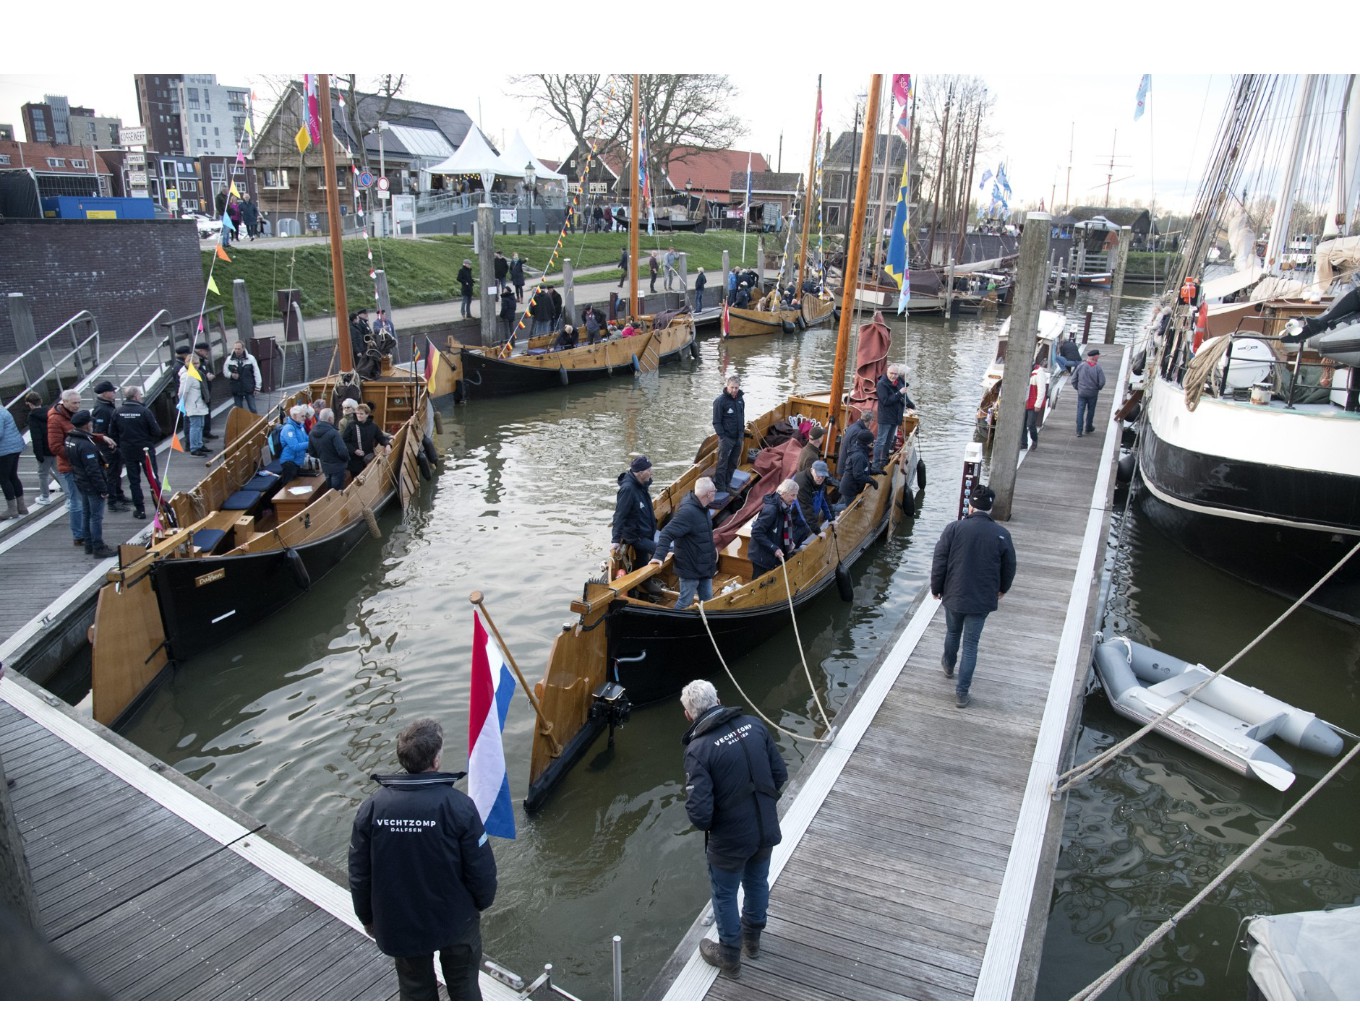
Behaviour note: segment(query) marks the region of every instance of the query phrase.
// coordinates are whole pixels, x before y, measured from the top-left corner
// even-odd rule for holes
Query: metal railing
[[[145,393],[153,393],[174,357],[167,358],[161,351],[165,344],[157,328],[163,326],[168,332],[169,312],[162,308],[140,329],[105,361],[92,371],[80,385],[98,377],[107,378],[114,382],[120,392],[128,385],[138,384]],[[155,370],[148,370],[148,365],[154,361]]]
[[[68,319],[27,350],[0,369],[0,378],[5,378],[16,366],[21,369],[26,387],[5,404],[5,409],[10,410],[17,405],[27,391],[34,390],[53,378],[59,390],[68,388],[63,379],[68,375],[62,368],[71,362],[69,377],[74,385],[86,375],[86,355],[91,367],[99,363],[100,339],[99,328],[93,313],[83,309]],[[62,354],[54,346],[54,339],[64,332],[70,333],[71,350]],[[34,358],[38,368],[50,361],[50,366],[35,375]],[[81,328],[88,328],[88,332],[82,337],[76,331]]]

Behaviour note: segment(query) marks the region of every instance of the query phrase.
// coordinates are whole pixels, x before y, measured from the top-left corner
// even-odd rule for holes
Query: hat
[[[176,355],[187,355],[193,352],[192,351],[191,347],[187,345],[182,344],[177,346],[175,350]]]
[[[828,476],[830,474],[828,465],[825,461],[817,460],[811,466],[812,473]]]
[[[994,504],[995,494],[994,490],[984,485],[978,485],[973,488],[968,501],[972,507],[982,511],[989,511]]]
[[[94,386],[93,393],[100,394],[108,392],[113,392],[116,388],[114,384],[108,380],[102,380]]]
[[[194,350],[211,350],[211,344],[206,341],[199,341],[194,344]]]
[[[87,410],[79,410],[72,417],[71,422],[74,427],[80,427],[91,422],[92,418],[91,412]]]
[[[813,426],[810,433],[810,439],[816,440],[822,438],[825,434],[825,430],[820,426]]]
[[[468,258],[463,260],[463,265],[467,266],[471,266],[471,262]]]
[[[650,469],[652,465],[651,461],[644,455],[640,455],[632,460],[630,467],[631,472],[636,473]]]
[[[1095,349],[1091,349],[1087,351],[1087,358],[1100,358],[1100,352]]]

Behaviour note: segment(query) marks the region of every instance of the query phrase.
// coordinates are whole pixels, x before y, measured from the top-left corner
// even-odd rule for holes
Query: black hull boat
[[[499,358],[488,349],[467,347],[461,348],[462,384],[469,398],[497,397],[538,391],[611,377],[620,374],[638,374],[645,370],[643,363],[648,345],[644,337],[639,342],[613,352],[605,352],[602,345],[584,345],[579,349],[585,354],[597,353],[590,348],[601,348],[598,358],[558,357]],[[656,364],[668,364],[698,353],[691,324],[687,340],[682,343],[666,343],[656,359]],[[571,355],[575,351],[563,351],[562,355]],[[679,329],[682,323],[666,328]]]

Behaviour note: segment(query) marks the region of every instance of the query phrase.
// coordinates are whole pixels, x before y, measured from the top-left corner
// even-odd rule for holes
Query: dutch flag
[[[468,777],[469,793],[477,808],[487,834],[514,840],[516,832],[502,742],[502,733],[510,701],[515,691],[515,681],[498,648],[490,642],[478,614],[474,613],[469,732]]]

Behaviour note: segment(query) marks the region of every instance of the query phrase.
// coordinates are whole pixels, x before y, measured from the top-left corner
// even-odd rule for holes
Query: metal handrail
[[[93,342],[94,346],[93,362],[98,364],[100,337],[98,324],[93,313],[83,309],[68,319],[0,370],[0,379],[16,366],[22,366],[25,380],[25,389],[4,405],[6,410],[11,410],[27,392],[34,389],[50,377],[55,377],[61,387],[61,376],[59,370],[68,360],[74,359],[78,377],[81,365],[80,356],[82,351]],[[59,358],[51,345],[54,338],[65,329],[74,330],[77,323],[86,319],[93,331],[83,339],[77,341],[72,333],[73,345],[71,351]],[[52,361],[52,366],[36,378],[30,377],[26,360],[44,347]]]

